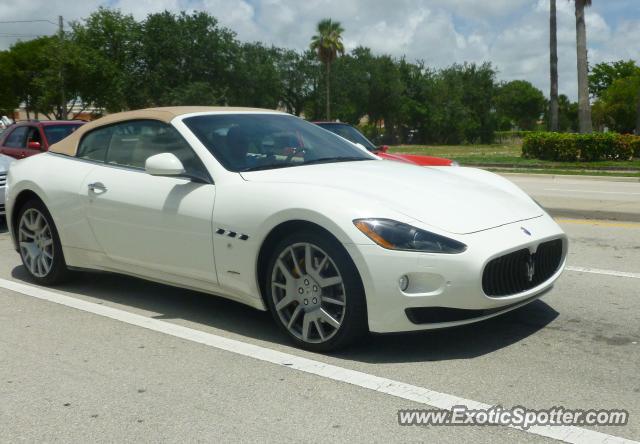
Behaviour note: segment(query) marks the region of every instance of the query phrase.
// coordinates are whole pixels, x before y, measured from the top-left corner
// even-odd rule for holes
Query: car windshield
[[[367,152],[338,137],[312,124],[293,116],[273,114],[222,114],[220,115],[202,115],[184,119],[185,124],[226,169],[237,172],[288,167],[311,164],[366,160],[374,159]]]
[[[83,124],[79,123],[77,124],[53,125],[44,126],[44,131],[49,145],[55,144],[69,135]]]
[[[346,124],[336,123],[319,123],[318,125],[354,143],[358,143],[364,146],[367,150],[372,151],[377,151],[378,148],[361,133],[355,128],[351,126]]]

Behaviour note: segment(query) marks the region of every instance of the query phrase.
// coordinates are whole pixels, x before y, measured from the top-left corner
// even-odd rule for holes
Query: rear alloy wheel
[[[33,200],[26,203],[21,210],[18,220],[17,235],[22,262],[32,277],[39,283],[47,285],[58,283],[65,279],[68,273],[57,232],[49,213],[40,201]]]
[[[341,347],[361,336],[366,330],[366,311],[363,291],[355,267],[340,245],[324,239],[320,234],[311,233],[297,233],[280,243],[270,263],[268,286],[267,290],[269,306],[278,323],[298,345],[312,350],[325,351]]]

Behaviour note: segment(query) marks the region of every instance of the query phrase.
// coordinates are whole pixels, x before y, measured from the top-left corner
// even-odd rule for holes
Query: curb
[[[543,208],[553,217],[593,220],[605,220],[627,222],[640,222],[640,213],[634,213],[610,211],[588,210],[581,210],[557,208],[552,208],[545,207]]]
[[[541,173],[537,174],[502,172],[498,172],[497,174],[505,176],[528,178],[562,179],[583,180],[599,181],[620,182],[627,182],[629,183],[640,182],[640,177],[603,176],[572,175],[548,174]]]

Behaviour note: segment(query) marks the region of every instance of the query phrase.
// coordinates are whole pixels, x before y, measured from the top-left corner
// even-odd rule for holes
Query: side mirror
[[[385,153],[389,150],[389,146],[387,145],[382,145],[378,147],[381,152]]]
[[[163,153],[155,155],[148,158],[145,163],[145,170],[148,174],[156,176],[182,176],[185,172],[184,167],[180,160],[172,153]]]
[[[41,143],[39,142],[33,141],[29,141],[27,145],[28,148],[31,149],[36,150],[40,150],[41,148]]]

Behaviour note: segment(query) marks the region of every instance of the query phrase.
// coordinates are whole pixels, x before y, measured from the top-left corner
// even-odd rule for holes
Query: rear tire
[[[276,245],[267,266],[265,289],[267,304],[277,324],[297,346],[313,351],[322,352],[331,351],[346,347],[360,339],[368,333],[367,315],[365,294],[359,274],[351,259],[340,243],[323,233],[311,230],[303,230],[287,236]]]
[[[30,276],[36,283],[49,286],[59,284],[67,280],[70,274],[66,264],[58,233],[50,213],[40,200],[33,199],[26,202],[19,211],[15,230],[19,245],[19,250],[22,261]]]

